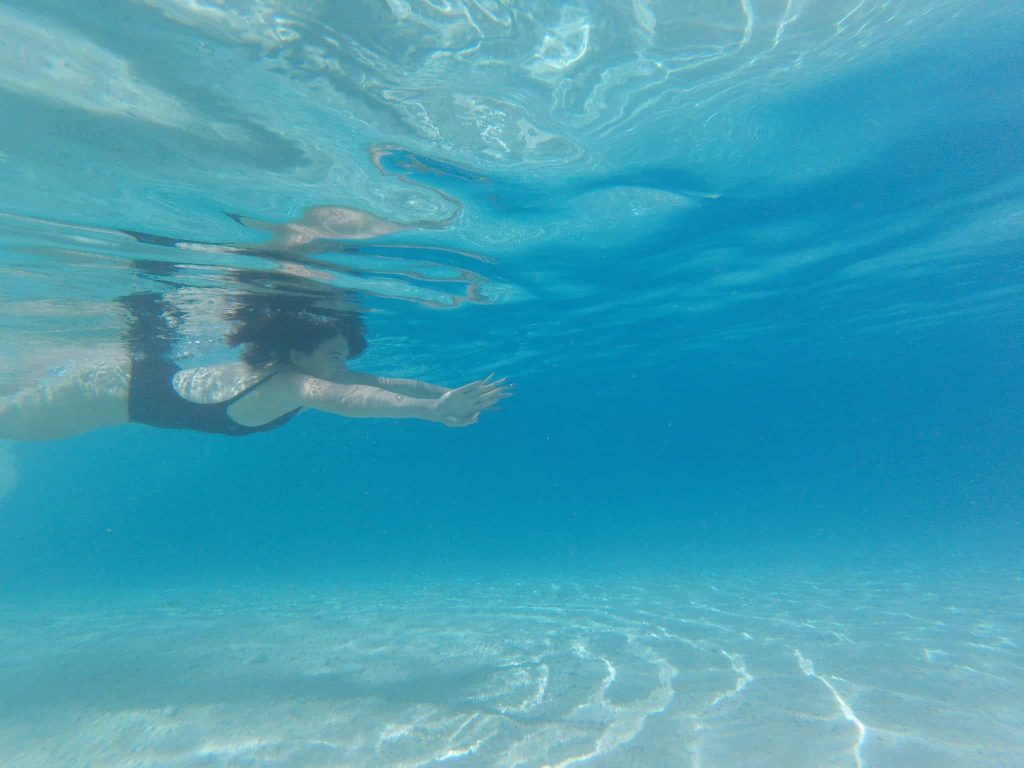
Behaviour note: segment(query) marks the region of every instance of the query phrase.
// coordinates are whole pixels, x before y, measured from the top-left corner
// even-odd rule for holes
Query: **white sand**
[[[364,590],[243,589],[75,596],[4,603],[0,631],[0,765],[21,768],[256,766],[623,766],[936,767],[1024,765],[1024,665],[1020,581],[933,588],[922,578],[869,583],[862,578],[800,581],[778,578],[661,582],[460,585]]]

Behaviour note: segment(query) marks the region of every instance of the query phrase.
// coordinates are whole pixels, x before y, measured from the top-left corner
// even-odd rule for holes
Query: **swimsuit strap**
[[[250,387],[228,400],[218,404],[225,419],[236,427],[230,431],[235,434],[248,434],[254,432],[267,431],[279,427],[294,417],[302,410],[302,405],[264,424],[251,427],[244,426],[235,421],[228,415],[227,410],[230,406],[247,395],[267,381],[282,371],[278,370],[271,373]]]
[[[275,376],[282,371],[278,370],[272,372],[249,387],[227,400],[217,403],[225,408],[229,407]]]

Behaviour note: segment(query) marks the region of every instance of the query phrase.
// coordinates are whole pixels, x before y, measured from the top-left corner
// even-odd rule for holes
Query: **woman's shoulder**
[[[228,401],[244,393],[274,373],[274,368],[255,368],[241,362],[221,364],[184,369],[173,376],[173,388],[183,399],[199,404],[214,404]]]

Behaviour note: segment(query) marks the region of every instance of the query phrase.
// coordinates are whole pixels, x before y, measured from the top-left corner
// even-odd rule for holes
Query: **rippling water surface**
[[[1020,305],[1020,177],[1017,37],[1021,14],[996,4],[963,2],[735,3],[435,4],[431,3],[175,2],[11,3],[3,9],[2,146],[3,323],[34,348],[110,335],[109,299],[139,286],[128,265],[137,258],[183,265],[180,283],[229,290],[232,270],[295,271],[333,286],[361,290],[402,318],[425,317],[395,299],[439,309],[469,302],[517,307],[506,315],[537,337],[588,335],[588,359],[610,343],[622,347],[624,325],[659,327],[657,338],[627,338],[628,352],[668,359],[694,347],[765,337],[815,346],[850,337],[1012,315]],[[502,363],[511,350],[493,339],[481,363]],[[524,343],[515,360],[542,368],[544,354]],[[807,327],[824,311],[831,320],[825,332]]]
[[[1024,763],[1021,598],[1024,413],[1024,103],[1024,13],[1013,4],[956,0],[812,0],[504,2],[500,0],[95,0],[9,2],[0,11],[0,397],[126,356],[120,296],[159,290],[181,308],[182,365],[228,360],[226,312],[250,294],[289,294],[364,310],[371,344],[360,367],[455,385],[497,369],[517,382],[518,396],[470,430],[304,415],[284,429],[239,441],[130,426],[51,444],[0,444],[0,764],[16,766],[574,766],[1009,766]]]

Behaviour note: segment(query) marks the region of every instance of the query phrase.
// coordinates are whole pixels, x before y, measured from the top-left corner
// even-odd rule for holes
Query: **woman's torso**
[[[234,363],[186,369],[180,369],[168,360],[144,360],[133,363],[129,397],[129,420],[165,428],[177,428],[232,435],[243,435],[275,428],[296,415],[302,408],[290,394],[287,369],[273,368],[256,369],[241,363]]]
[[[190,402],[222,406],[232,420],[245,427],[258,427],[263,426],[301,408],[294,395],[290,379],[294,377],[294,371],[285,366],[252,367],[244,363],[228,363],[219,365],[183,370],[174,376],[173,387],[180,397]]]

